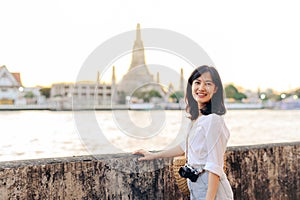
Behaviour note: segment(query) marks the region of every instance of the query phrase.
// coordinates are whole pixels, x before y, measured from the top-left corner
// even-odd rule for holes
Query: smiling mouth
[[[207,94],[205,93],[196,93],[196,94],[199,98],[203,98],[207,96]]]

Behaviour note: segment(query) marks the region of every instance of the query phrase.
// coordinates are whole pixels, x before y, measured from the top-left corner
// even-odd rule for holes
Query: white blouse
[[[224,155],[227,145],[228,140],[230,136],[230,133],[226,125],[222,116],[215,114],[211,114],[209,115],[203,115],[198,118],[193,124],[191,121],[191,127],[188,133],[189,140],[188,145],[188,162],[191,166],[195,166],[204,165],[204,169],[213,173],[221,177],[223,175]],[[186,141],[183,141],[180,145],[185,152],[186,146]]]

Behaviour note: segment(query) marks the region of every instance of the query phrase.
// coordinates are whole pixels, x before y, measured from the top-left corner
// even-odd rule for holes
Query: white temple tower
[[[143,41],[141,39],[141,35],[140,24],[137,24],[136,34],[136,38],[132,51],[132,58],[130,66],[127,73],[124,75],[122,79],[118,84],[117,88],[118,92],[123,92],[127,96],[131,96],[136,90],[141,88],[144,90],[149,90],[153,87],[152,83],[155,83],[152,73],[151,75],[145,61],[145,57]]]

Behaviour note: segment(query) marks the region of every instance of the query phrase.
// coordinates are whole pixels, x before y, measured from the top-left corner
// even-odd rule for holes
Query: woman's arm
[[[152,153],[148,151],[141,149],[133,152],[133,154],[140,154],[145,155],[137,160],[151,160],[161,158],[173,157],[180,156],[184,154],[184,152],[180,146],[181,145],[178,145],[174,147],[167,150],[162,151],[154,153]]]
[[[219,176],[211,172],[208,172],[208,188],[206,198],[206,200],[214,200],[217,192],[220,180]]]

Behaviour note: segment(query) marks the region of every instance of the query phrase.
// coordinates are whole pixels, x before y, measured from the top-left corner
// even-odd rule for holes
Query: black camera
[[[191,166],[187,164],[183,165],[185,166],[180,167],[179,171],[178,171],[181,177],[185,178],[189,178],[192,182],[196,182],[199,176],[199,172]]]

